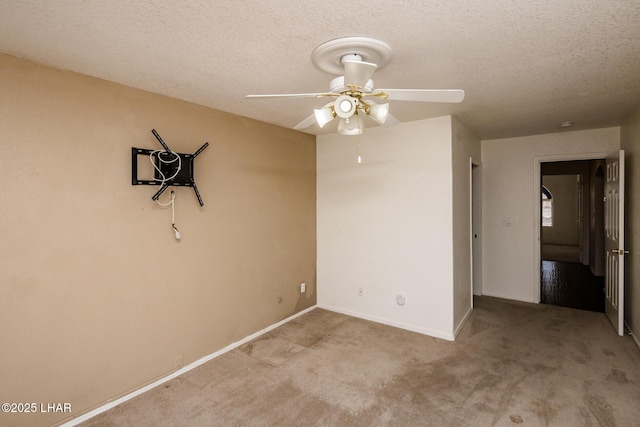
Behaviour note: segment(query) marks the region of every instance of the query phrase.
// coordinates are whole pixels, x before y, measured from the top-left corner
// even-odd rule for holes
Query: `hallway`
[[[604,312],[604,277],[593,275],[589,267],[578,263],[559,261],[543,260],[541,270],[541,288],[540,303],[599,312]]]

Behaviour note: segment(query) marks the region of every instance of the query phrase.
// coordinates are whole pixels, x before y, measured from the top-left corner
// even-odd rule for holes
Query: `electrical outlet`
[[[181,368],[183,363],[183,359],[182,355],[180,355],[176,357],[175,361],[174,368],[177,369]]]
[[[364,291],[363,287],[358,287],[358,295],[359,297],[363,297],[364,295]]]
[[[302,282],[300,285],[300,293],[305,293],[306,291],[306,283]]]
[[[403,294],[397,294],[396,296],[396,300],[397,304],[401,306],[405,305],[406,301],[406,296]]]

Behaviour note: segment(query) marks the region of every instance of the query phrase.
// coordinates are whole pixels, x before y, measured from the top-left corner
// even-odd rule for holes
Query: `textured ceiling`
[[[316,92],[326,91],[332,76],[315,68],[309,56],[315,47],[328,40],[345,36],[369,36],[388,43],[394,52],[390,63],[374,74],[375,87],[398,88],[465,89],[466,99],[460,104],[431,104],[391,101],[391,113],[403,122],[453,113],[482,139],[557,132],[560,121],[573,121],[576,129],[617,126],[622,116],[640,106],[640,0],[538,0],[534,1],[480,0],[440,1],[326,0],[319,2],[280,0],[237,0],[233,2],[198,0],[171,2],[164,0],[0,0],[0,52],[166,95],[291,128],[324,102],[313,98],[291,100],[245,100],[245,94]],[[316,134],[321,132],[315,125],[305,131]]]

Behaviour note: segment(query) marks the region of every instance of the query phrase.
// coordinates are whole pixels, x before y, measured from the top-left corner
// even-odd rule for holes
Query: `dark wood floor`
[[[589,267],[578,263],[543,260],[541,270],[541,303],[592,311],[604,312],[604,278],[600,276],[594,276]]]

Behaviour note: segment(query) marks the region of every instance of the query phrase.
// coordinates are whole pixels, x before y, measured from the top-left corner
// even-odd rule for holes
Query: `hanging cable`
[[[177,177],[177,176],[181,170],[181,164],[182,160],[179,154],[173,151],[159,150],[153,150],[149,156],[151,162],[156,172],[160,175],[161,179],[155,178],[153,180],[160,181],[160,185],[164,185],[166,181],[170,181]],[[166,177],[159,166],[160,163],[166,164],[170,164],[176,162],[177,160],[177,166],[175,171],[172,176]],[[172,155],[172,158],[166,159],[166,160],[161,157],[165,153]],[[153,159],[158,159],[157,164]]]
[[[180,241],[181,235],[178,229],[176,228],[175,223],[175,208],[174,210],[175,204],[175,194],[173,190],[172,193],[172,201],[171,205],[172,209],[172,227],[175,233],[175,238]]]
[[[175,234],[175,238],[179,240],[181,239],[181,235],[179,231],[175,225],[175,199],[176,195],[174,190],[172,190],[171,193],[171,199],[170,201],[166,203],[162,203],[158,200],[156,200],[156,203],[162,207],[166,207],[171,206],[172,214],[172,219],[171,224]]]

